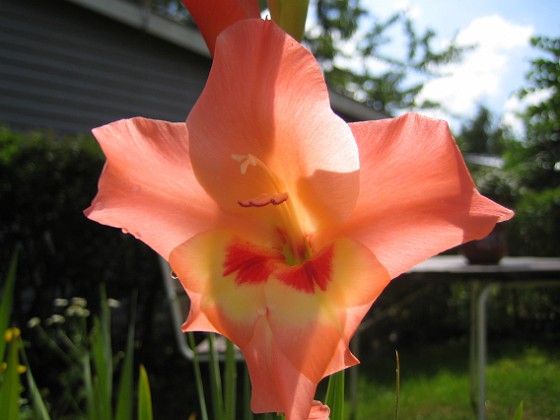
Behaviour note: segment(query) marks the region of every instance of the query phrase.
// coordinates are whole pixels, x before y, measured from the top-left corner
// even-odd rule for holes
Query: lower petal
[[[241,348],[247,364],[251,379],[252,387],[251,408],[255,413],[270,412],[285,412],[287,420],[293,420],[306,419],[310,412],[313,399],[316,392],[317,384],[302,375],[300,371],[287,360],[286,356],[280,349],[273,333],[265,318],[259,320],[255,326],[255,333],[251,341]]]
[[[358,363],[348,348],[349,342],[356,329],[376,298],[390,281],[389,274],[366,248],[355,242],[348,240],[339,240],[334,243],[331,278],[325,290],[315,289],[315,293],[306,293],[298,290],[281,281],[273,280],[265,286],[266,302],[269,312],[268,320],[277,345],[293,366],[314,383],[318,383],[324,376]]]
[[[201,234],[182,244],[173,250],[170,257],[170,264],[191,299],[191,311],[183,329],[191,331],[198,330],[215,331],[227,337],[240,347],[247,343],[252,338],[255,322],[266,314],[264,298],[262,286],[250,284],[236,284],[235,279],[235,273],[224,276],[224,265],[229,245],[234,239],[233,233],[215,230]]]

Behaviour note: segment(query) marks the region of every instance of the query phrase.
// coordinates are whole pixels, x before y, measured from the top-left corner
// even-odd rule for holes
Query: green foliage
[[[317,59],[322,65],[329,86],[336,91],[368,104],[376,110],[390,112],[397,109],[408,109],[416,107],[435,107],[435,103],[416,103],[416,97],[427,79],[438,74],[438,68],[445,64],[458,61],[468,48],[458,46],[453,42],[447,47],[440,49],[433,47],[436,34],[431,28],[421,33],[406,13],[398,12],[383,20],[371,15],[362,7],[360,0],[317,0],[316,15],[319,26],[308,34],[306,40]],[[394,48],[393,44],[395,31],[401,31],[405,39],[404,45]],[[348,53],[345,44],[351,39],[356,45],[356,49]],[[374,70],[367,63],[372,60],[381,65],[384,70]],[[349,61],[353,64],[345,64],[345,60]]]
[[[56,396],[57,403],[52,404],[52,411],[58,417],[68,417],[92,420],[130,420],[134,419],[133,404],[135,397],[133,388],[134,346],[134,322],[135,304],[133,304],[132,317],[129,326],[126,348],[123,359],[116,357],[113,350],[110,329],[111,322],[109,302],[102,290],[100,315],[94,317],[91,331],[86,331],[86,319],[89,315],[84,299],[59,299],[58,306],[64,309],[67,318],[62,321],[62,315],[56,314],[50,318],[60,320],[45,331],[39,322],[35,327],[44,339],[43,348],[54,352],[66,362],[66,370],[57,373],[64,378],[63,391]],[[151,411],[151,400],[144,400],[142,406],[143,412]],[[113,389],[117,379],[114,371],[120,371],[118,393],[114,394]],[[31,347],[30,354],[36,350]],[[150,392],[143,389],[143,393]],[[35,416],[41,419],[45,417]],[[49,324],[48,319],[45,324]]]
[[[512,419],[520,401],[523,400],[523,417],[529,419],[556,419],[560,414],[560,407],[557,402],[560,367],[557,351],[557,344],[551,343],[550,347],[544,346],[535,347],[527,343],[526,337],[518,341],[490,341],[489,357],[487,368],[487,419]],[[455,343],[434,343],[400,349],[402,380],[400,395],[400,419],[436,419],[471,420],[475,418],[469,396],[470,386],[468,363],[468,346],[467,342]],[[394,349],[374,352],[374,357],[365,358],[361,357],[363,364],[359,366],[358,401],[357,419],[394,419],[395,390],[394,385]]]
[[[14,319],[24,329],[28,319],[36,317],[45,319],[52,314],[53,301],[60,296],[81,296],[91,303],[93,311],[97,312],[100,283],[106,284],[109,296],[127,302],[133,289],[140,290],[138,301],[143,328],[138,332],[137,339],[145,344],[146,353],[162,336],[154,330],[157,318],[153,315],[159,301],[164,299],[159,268],[155,254],[147,247],[135,239],[118,231],[92,222],[83,215],[83,210],[88,207],[96,193],[98,179],[104,164],[104,158],[98,145],[91,136],[62,136],[45,132],[23,133],[0,127],[0,241],[0,267],[8,266],[12,251],[18,244],[21,248],[17,290],[14,295]],[[65,371],[65,362],[53,352],[41,355],[30,353],[30,363],[35,366],[35,376],[42,379],[42,385],[56,392],[61,392],[59,371]],[[127,325],[117,324],[115,334],[118,346],[125,346]],[[30,337],[24,332],[26,339],[39,339],[36,335]]]
[[[510,163],[523,166],[527,187],[537,189],[560,187],[560,38],[537,37],[532,39],[532,44],[544,54],[531,62],[531,70],[527,76],[528,84],[521,92],[521,97],[534,94],[541,94],[545,99],[538,103],[528,107],[523,116],[526,128],[526,139],[523,148],[514,156],[518,159]]]
[[[21,395],[24,389],[19,375],[25,370],[27,384],[30,388],[29,397],[32,403],[31,412],[34,419],[41,420],[50,420],[45,405],[36,385],[26,358],[19,328],[8,328],[12,312],[14,288],[16,277],[16,270],[18,263],[18,252],[16,251],[8,270],[2,289],[2,297],[0,301],[0,418],[8,420],[16,420],[21,418],[26,409],[21,399]],[[20,354],[24,364],[20,366]],[[7,358],[5,356],[7,347]]]
[[[468,153],[496,155],[502,154],[504,150],[504,146],[506,141],[504,137],[504,130],[494,123],[491,111],[486,106],[480,105],[476,116],[470,121],[464,122],[456,139],[463,152]]]
[[[525,191],[521,196],[516,207],[516,216],[511,222],[511,228],[509,234],[512,245],[518,254],[525,255],[548,256],[560,256],[560,187],[538,191]]]

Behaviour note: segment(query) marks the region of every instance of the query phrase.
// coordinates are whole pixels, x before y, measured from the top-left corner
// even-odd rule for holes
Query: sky
[[[513,113],[524,106],[513,94],[524,85],[526,72],[530,69],[529,60],[537,56],[538,51],[529,45],[530,37],[540,35],[556,37],[560,36],[560,0],[471,0],[467,2],[454,0],[362,0],[362,6],[375,16],[383,18],[398,10],[406,9],[419,30],[430,28],[437,33],[436,44],[443,45],[456,35],[458,44],[479,44],[476,49],[467,53],[461,63],[444,68],[446,76],[429,81],[420,94],[421,98],[437,100],[449,110],[450,114],[436,112],[431,116],[449,119],[455,114],[468,118],[475,114],[479,103],[488,106],[497,117],[501,117],[515,129],[516,122]]]

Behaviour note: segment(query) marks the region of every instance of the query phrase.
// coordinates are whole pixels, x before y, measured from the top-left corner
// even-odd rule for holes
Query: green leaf
[[[94,419],[99,420],[112,419],[111,412],[112,366],[111,356],[107,357],[105,349],[106,343],[103,336],[101,324],[99,319],[95,317],[91,337],[91,352],[95,371],[93,379],[93,399]]]
[[[208,420],[208,416],[203,385],[202,378],[198,356],[196,349],[196,344],[193,332],[188,332],[187,336],[189,343],[189,345],[193,351],[193,365],[195,377],[195,380],[201,413],[200,412],[201,420]]]
[[[4,360],[6,346],[6,342],[4,336],[5,332],[8,327],[11,315],[13,298],[13,293],[16,275],[18,256],[18,251],[16,251],[9,266],[8,271],[2,293],[0,304],[0,362]]]
[[[514,416],[513,420],[522,420],[523,418],[523,401],[521,401],[518,406],[514,415]]]
[[[209,354],[210,358],[209,362],[210,376],[210,387],[213,409],[214,419],[221,420],[224,418],[224,409],[222,388],[218,355],[215,342],[216,336],[213,332],[208,334],[209,346]]]
[[[344,416],[344,392],[345,388],[344,381],[344,370],[343,370],[330,376],[329,378],[325,400],[325,404],[331,409],[330,420],[343,420]]]
[[[112,352],[110,332],[110,314],[106,296],[105,289],[101,288],[101,318],[94,318],[94,325],[90,336],[92,357],[95,371],[93,382],[93,402],[94,419],[105,420],[112,419],[112,389],[113,371]]]
[[[152,406],[150,388],[148,377],[145,369],[142,364],[140,367],[140,378],[138,388],[138,420],[153,420]]]
[[[121,374],[117,400],[116,415],[115,420],[132,420],[133,410],[133,366],[135,323],[136,299],[136,294],[132,301],[131,320],[129,326],[125,358]]]
[[[8,347],[6,369],[3,374],[2,388],[0,390],[0,419],[7,420],[19,420],[19,402],[20,394],[22,389],[20,381],[20,377],[18,371],[19,360],[18,355],[18,350],[20,343],[19,338],[14,337]]]
[[[395,393],[396,391],[395,412],[395,420],[398,420],[399,416],[399,409],[400,387],[400,361],[399,354],[397,350],[395,350],[396,364],[396,388]]]
[[[235,348],[233,343],[228,339],[226,339],[225,375],[224,384],[225,388],[224,401],[224,407],[225,413],[224,419],[231,420],[235,420],[236,404],[236,395],[237,375],[235,353]]]
[[[243,373],[243,420],[253,420],[254,416],[252,410],[251,412],[250,404],[251,386],[250,379],[247,366],[248,365],[244,364]]]
[[[34,420],[50,420],[50,415],[49,417],[48,411],[32,374],[31,370],[25,351],[24,347],[22,345],[22,359],[26,368],[26,377],[28,386],[28,390],[32,406]]]

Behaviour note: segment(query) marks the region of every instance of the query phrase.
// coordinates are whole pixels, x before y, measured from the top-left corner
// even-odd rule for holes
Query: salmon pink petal
[[[206,43],[211,54],[214,54],[215,43],[218,35],[225,29],[237,21],[250,18],[257,18],[261,15],[257,0],[181,0],[195,21]]]
[[[314,400],[312,403],[312,407],[309,415],[308,420],[329,420],[330,411],[329,407],[321,403],[320,401]]]
[[[358,363],[348,349],[349,341],[373,302],[390,281],[389,274],[368,249],[352,240],[340,239],[332,245],[332,263],[329,280],[324,290],[318,287],[311,293],[302,292],[283,281],[270,281],[265,288],[269,324],[277,346],[291,364],[316,385],[325,376]],[[280,269],[272,277],[281,278],[283,274]]]
[[[320,68],[311,53],[270,21],[244,20],[225,30],[218,38],[215,57],[207,85],[187,120],[191,142],[191,159],[196,176],[207,192],[227,211],[249,215],[254,219],[273,210],[273,200],[269,199],[267,209],[245,208],[238,203],[251,203],[252,197],[282,197],[296,209],[298,219],[305,224],[325,225],[348,218],[355,204],[359,191],[359,159],[357,146],[350,129],[330,108],[328,93]]]
[[[287,420],[295,420],[306,419],[310,412],[317,385],[301,374],[287,359],[283,352],[278,348],[275,337],[270,328],[265,318],[261,318],[255,326],[255,332],[251,341],[241,348],[247,364],[252,384],[251,409],[254,413],[271,412],[284,412]]]
[[[477,191],[446,123],[414,114],[409,114],[399,118],[350,124],[359,145],[361,162],[360,197],[351,219],[337,234],[351,237],[367,246],[394,277],[429,257],[459,244],[486,236],[497,223],[513,217],[513,212],[480,195]]]
[[[166,258],[172,249],[193,235],[214,225],[214,221],[219,210],[213,201],[198,184],[190,168],[189,155],[189,138],[186,123],[172,123],[141,118],[134,118],[115,122],[92,130],[107,157],[107,161],[99,181],[99,191],[92,204],[85,212],[89,218],[103,224],[121,228],[125,231],[133,234]]]
[[[230,246],[238,241],[230,232],[214,230],[196,236],[175,248],[172,252],[170,258],[170,264],[191,299],[191,306],[190,313],[184,328],[189,331],[212,331],[217,332],[227,337],[241,348],[252,339],[255,323],[266,314],[264,296],[261,285],[252,283],[240,284],[236,280],[236,272],[226,272],[226,262]]]

